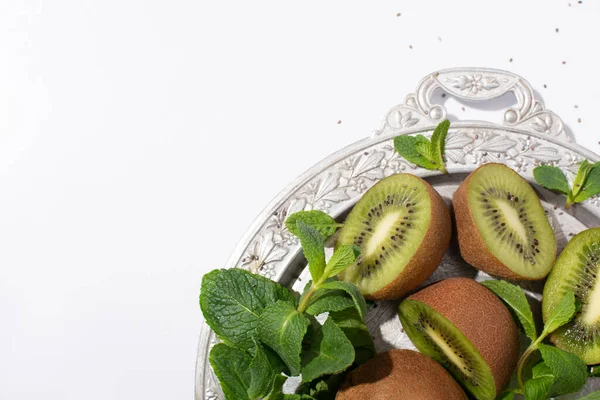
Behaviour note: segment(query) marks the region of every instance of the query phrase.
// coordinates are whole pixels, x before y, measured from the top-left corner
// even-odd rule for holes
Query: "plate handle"
[[[385,119],[383,127],[376,134],[400,135],[405,131],[434,126],[441,121],[446,118],[447,112],[443,105],[432,103],[432,94],[437,89],[441,89],[453,96],[462,100],[478,102],[492,100],[510,92],[514,94],[518,103],[517,107],[507,109],[503,114],[503,121],[493,122],[498,125],[513,127],[530,132],[538,136],[548,135],[567,142],[573,142],[573,137],[565,131],[563,123],[560,117],[551,111],[545,109],[541,101],[535,99],[534,92],[529,82],[517,75],[510,72],[484,68],[454,68],[435,72],[422,79],[417,88],[416,92],[407,96],[403,104],[396,106],[389,111]]]

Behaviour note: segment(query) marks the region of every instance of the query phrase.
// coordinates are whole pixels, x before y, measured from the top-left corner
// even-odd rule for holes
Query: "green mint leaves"
[[[579,203],[595,195],[600,194],[600,162],[591,165],[586,159],[581,164],[578,172],[573,182],[573,187],[570,188],[566,177],[560,168],[553,166],[544,165],[536,167],[533,172],[535,180],[541,185],[548,189],[560,192],[568,197],[564,208],[568,209],[575,203]]]
[[[303,358],[302,378],[303,382],[310,382],[324,375],[331,374],[335,374],[343,371],[354,362],[355,352],[352,344],[340,328],[331,319],[327,319],[322,326],[317,323],[313,323],[313,331],[310,338],[310,347],[308,351],[304,353]]]
[[[295,303],[295,297],[287,289],[272,281],[261,276],[252,274],[240,269],[230,269],[228,270],[214,270],[203,277],[201,288],[200,304],[202,312],[207,323],[222,341],[226,344],[247,351],[253,350],[255,346],[253,338],[256,337],[256,329],[260,314],[266,306],[281,300]]]
[[[532,378],[525,382],[525,396],[527,400],[546,400],[550,395],[550,390],[555,381],[555,377],[549,367],[543,362],[533,367],[532,372]]]
[[[364,321],[367,310],[366,301],[355,285],[337,280],[336,275],[354,263],[360,253],[360,248],[352,245],[339,247],[327,261],[324,248],[327,235],[331,236],[340,225],[331,217],[321,211],[304,211],[291,215],[286,222],[287,230],[299,237],[312,279],[299,300],[295,294],[273,281],[240,269],[216,270],[205,275],[202,281],[200,303],[205,320],[222,342],[212,348],[209,359],[215,373],[221,384],[226,399],[311,400],[318,398],[332,398],[331,393],[343,380],[342,372],[352,365],[366,361],[375,354],[374,343]],[[285,394],[281,391],[286,378],[283,374],[290,376],[300,376],[309,389],[309,393]],[[328,317],[322,325],[314,317],[326,313]]]
[[[227,399],[246,399],[250,400],[261,399],[276,398],[275,394],[281,390],[277,383],[277,377],[281,375],[279,370],[272,366],[265,352],[260,345],[257,344],[256,351],[254,358],[244,351],[224,344],[216,344],[210,352],[209,360],[214,371],[221,384],[222,389]]]
[[[554,309],[548,319],[546,320],[544,328],[542,332],[542,336],[545,337],[560,327],[568,323],[574,316],[576,312],[576,307],[574,294],[572,292],[568,292]]]
[[[249,366],[250,376],[251,377],[249,386],[247,390],[248,396],[253,399],[256,398],[260,398],[266,396],[271,390],[273,385],[273,381],[276,375],[279,375],[281,370],[277,368],[278,365],[273,366],[263,348],[260,344],[256,343],[256,348],[257,348],[255,356]]]
[[[548,189],[560,192],[569,196],[570,192],[569,184],[566,177],[560,168],[552,166],[546,165],[542,165],[534,168],[534,177],[537,182]]]
[[[334,253],[331,258],[327,264],[325,269],[324,274],[327,278],[333,277],[344,270],[349,266],[354,263],[357,258],[360,254],[360,247],[353,245],[341,245]]]
[[[301,233],[300,233],[296,223],[301,222],[311,227],[319,232],[323,237],[327,238],[333,235],[339,226],[340,228],[343,224],[338,223],[330,216],[322,211],[316,210],[309,210],[307,211],[300,211],[292,214],[285,220],[286,228],[294,235],[299,237]]]
[[[333,311],[329,313],[329,318],[333,320],[336,324],[345,334],[355,348],[355,363],[360,364],[366,361],[375,355],[375,347],[373,339],[369,332],[363,317],[362,318],[355,308],[347,308],[341,311]]]
[[[327,279],[335,276],[354,263],[360,252],[360,248],[353,245],[345,245],[338,247],[329,261],[326,263],[324,250],[325,238],[315,227],[306,224],[301,220],[297,220],[295,230],[302,245],[304,254],[309,264],[309,270],[313,281],[314,289],[318,289]],[[292,213],[292,217],[296,215]]]
[[[505,281],[497,280],[490,280],[482,282],[482,284],[493,292],[510,307],[513,313],[517,318],[527,337],[533,341],[537,339],[537,334],[533,315],[525,294],[521,288]]]
[[[520,387],[511,391],[525,395],[526,400],[544,400],[552,397],[579,391],[585,384],[588,374],[588,369],[584,362],[574,355],[552,346],[541,344],[542,340],[557,329],[571,321],[577,311],[576,299],[572,291],[566,294],[547,319],[540,336],[537,335],[532,313],[524,292],[520,287],[503,281],[492,280],[481,283],[491,290],[504,302],[510,307],[526,334],[532,341],[519,360],[517,372],[517,379]],[[532,377],[525,382],[523,380],[523,370],[529,358],[535,351],[539,351],[543,360],[532,368]]]
[[[325,241],[325,237],[314,227],[306,224],[302,219],[296,221],[296,226],[293,228],[301,243],[305,257],[309,264],[309,268],[313,281],[318,287],[327,279],[335,276],[354,263],[360,252],[360,248],[353,245],[344,245],[339,247],[334,253],[329,262],[326,262],[324,249]]]
[[[550,396],[556,396],[576,392],[582,389],[586,382],[587,378],[587,367],[584,362],[580,360],[577,356],[552,346],[543,344],[539,344],[538,348],[540,351],[544,362],[552,373],[554,380],[550,390]]]
[[[356,308],[361,318],[365,318],[367,311],[367,307],[366,302],[364,298],[360,292],[357,287],[350,283],[339,281],[333,280],[325,283],[321,286],[322,290],[327,291],[331,291],[340,290],[346,292],[346,294],[350,296],[353,301]]]
[[[402,135],[394,138],[394,148],[400,155],[410,162],[414,164],[430,170],[438,170],[447,175],[445,167],[444,157],[446,137],[451,123],[447,120],[443,120],[435,129],[430,140],[422,135],[410,136]]]
[[[324,248],[325,238],[315,229],[301,221],[298,221],[296,226],[298,231],[298,237],[301,243],[305,257],[309,263],[308,265],[313,281],[320,279],[323,275],[326,265],[326,261]]]
[[[301,358],[302,342],[310,322],[302,313],[298,312],[292,303],[283,301],[279,301],[266,307],[259,317],[258,328],[258,336],[261,342],[265,344],[275,351],[281,358],[289,369],[293,376],[299,375],[301,370]]]
[[[228,346],[224,344],[216,344],[210,352],[209,360],[214,371],[221,383],[221,387],[226,397],[233,399],[248,399],[248,389],[250,385],[251,377],[249,367],[252,361],[251,357],[242,350]]]

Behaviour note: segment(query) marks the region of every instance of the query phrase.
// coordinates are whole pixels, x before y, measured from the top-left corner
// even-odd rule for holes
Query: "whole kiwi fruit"
[[[493,400],[508,382],[516,366],[519,353],[519,341],[517,327],[508,309],[492,292],[472,279],[462,278],[450,278],[427,287],[412,295],[402,302],[399,307],[399,317],[407,334],[417,349],[440,363],[475,397],[480,400]]]
[[[336,400],[389,400],[393,399],[404,400],[467,400],[465,393],[448,372],[440,365],[429,357],[411,350],[401,350],[397,349],[378,354],[366,363],[349,373],[344,384],[337,394]]]
[[[451,221],[448,208],[439,194],[425,181],[413,175],[407,174],[396,174],[382,180],[369,189],[353,208],[347,218],[339,235],[335,246],[353,244],[360,247],[361,253],[354,264],[339,274],[340,279],[355,284],[368,300],[389,300],[399,298],[415,288],[429,277],[435,270],[441,261],[448,247],[451,236]]]
[[[550,271],[554,263],[556,255],[556,239],[554,233],[537,195],[528,182],[512,169],[502,164],[490,163],[482,166],[471,173],[460,186],[453,198],[453,204],[456,220],[461,256],[471,265],[492,275],[514,280],[535,280],[544,278]]]
[[[560,328],[551,335],[551,341],[558,347],[575,354],[589,365],[600,364],[600,281],[598,277],[600,266],[600,228],[592,228],[578,234],[572,238],[560,255],[544,286],[542,306],[544,321],[548,318],[557,305],[568,292],[572,292],[582,305],[581,309],[571,322]]]

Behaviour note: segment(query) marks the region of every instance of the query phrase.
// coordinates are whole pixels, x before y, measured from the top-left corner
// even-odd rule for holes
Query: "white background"
[[[598,122],[600,7],[598,0],[570,0],[436,1],[336,1],[68,0],[0,1],[0,399],[190,399],[193,394],[193,372],[200,316],[197,300],[202,273],[223,266],[245,229],[271,198],[299,174],[335,150],[372,133],[390,107],[401,102],[423,76],[438,69],[456,66],[485,66],[511,70],[529,79],[547,106],[562,116],[581,144],[600,153]],[[473,118],[475,113],[451,102],[459,118]]]

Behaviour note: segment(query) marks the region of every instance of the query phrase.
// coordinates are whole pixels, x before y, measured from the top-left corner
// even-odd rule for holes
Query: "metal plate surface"
[[[526,80],[510,72],[479,68],[459,68],[434,72],[420,82],[415,93],[408,95],[402,104],[394,107],[387,113],[382,127],[371,136],[334,153],[307,171],[278,195],[254,222],[231,256],[225,268],[242,267],[300,291],[309,278],[298,241],[286,230],[284,222],[287,215],[300,210],[320,209],[341,220],[364,193],[379,180],[394,173],[409,172],[428,180],[450,206],[453,193],[468,173],[487,162],[501,162],[516,170],[534,186],[556,234],[560,251],[571,236],[587,228],[600,226],[600,197],[593,197],[567,211],[563,209],[564,198],[535,184],[532,169],[541,164],[560,166],[572,181],[582,160],[600,161],[599,156],[575,144],[556,114],[544,108],[543,104],[535,99],[533,90]],[[446,144],[448,176],[414,166],[395,153],[392,141],[395,136],[419,133],[429,137],[437,124],[446,117],[447,112],[442,104],[432,104],[432,94],[438,89],[463,100],[476,102],[492,100],[512,91],[519,105],[504,111],[502,120],[497,123],[477,121],[453,121]],[[392,348],[415,348],[402,330],[396,312],[397,302],[378,302],[369,310],[366,320],[379,352]],[[197,355],[195,393],[196,400],[225,400],[208,361],[209,350],[218,340],[208,326],[203,322]],[[478,272],[460,258],[455,238],[441,265],[425,284],[453,276],[468,276],[480,281],[490,278],[484,273]],[[523,284],[540,325],[540,304],[543,281]],[[587,392],[600,389],[600,378],[590,379],[582,393],[563,397],[574,400]]]

